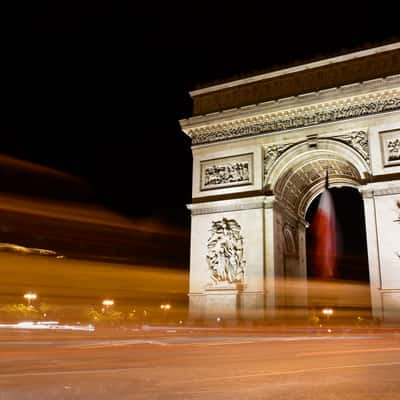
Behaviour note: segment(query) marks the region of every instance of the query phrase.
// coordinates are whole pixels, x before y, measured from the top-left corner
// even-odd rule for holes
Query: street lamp
[[[37,298],[37,294],[33,293],[26,293],[25,295],[24,293],[24,297],[28,302],[28,304],[30,307],[32,300],[36,300]]]
[[[164,318],[166,322],[167,319],[167,312],[171,309],[171,305],[169,304],[161,304],[160,307],[162,311],[163,309]]]
[[[329,308],[324,308],[322,311],[322,313],[326,316],[331,316],[333,313],[333,309]]]
[[[334,315],[333,314],[333,309],[331,308],[325,308],[322,310],[322,314],[326,316],[327,321],[329,321],[330,316]]]
[[[109,309],[109,307],[113,306],[114,304],[114,300],[110,299],[104,299],[102,302],[102,304],[104,307],[102,311],[104,312]]]

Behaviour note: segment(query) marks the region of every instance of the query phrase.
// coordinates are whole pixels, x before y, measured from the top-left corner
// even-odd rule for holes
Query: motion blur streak
[[[96,322],[96,318],[90,319],[91,313],[97,310],[95,315],[102,316],[102,302],[106,298],[112,298],[115,304],[109,312],[113,317],[115,324],[122,323],[129,317],[129,323],[147,323],[150,319],[156,323],[158,317],[178,322],[186,304],[187,274],[183,271],[145,266],[105,263],[82,260],[62,259],[41,256],[0,253],[0,273],[2,277],[0,284],[0,321],[19,322],[24,311],[15,307],[20,303],[24,303],[23,294],[28,291],[34,290],[39,297],[31,304],[39,310],[39,304],[46,304],[46,317],[64,322]],[[172,305],[167,315],[160,311],[160,304],[166,301]],[[38,314],[36,319],[42,319],[42,315]],[[31,319],[26,317],[23,320]]]
[[[65,202],[32,198],[10,194],[2,194],[0,196],[0,211],[10,212],[25,213],[33,216],[46,217],[82,223],[100,224],[112,227],[128,228],[147,232],[164,233],[179,236],[186,234],[181,230],[165,225],[149,219],[138,219],[135,221],[111,211],[98,205],[83,205],[76,202]]]
[[[333,315],[329,316],[329,323],[344,325],[353,325],[359,321],[364,321],[371,318],[370,292],[369,284],[363,282],[330,280],[320,280],[280,279],[276,284],[277,302],[280,306],[278,311],[275,313],[278,320],[287,325],[294,324],[311,324],[317,326],[327,323],[327,316],[323,314],[323,310],[326,306],[333,309]]]
[[[34,163],[12,157],[5,155],[0,154],[0,165],[3,171],[9,170],[13,170],[14,175],[16,170],[24,173],[28,172],[32,175],[36,174],[41,175],[49,176],[54,178],[75,183],[75,184],[84,185],[84,182],[78,178],[64,172]]]
[[[57,321],[41,322],[36,322],[27,321],[14,324],[0,324],[0,328],[9,329],[35,330],[62,330],[83,331],[94,331],[95,329],[93,325],[82,326],[78,325],[60,325]]]
[[[334,205],[332,197],[328,189],[325,189],[321,196],[317,211],[311,225],[313,245],[313,263],[315,267],[316,276],[323,278],[333,278],[336,274],[336,225]]]

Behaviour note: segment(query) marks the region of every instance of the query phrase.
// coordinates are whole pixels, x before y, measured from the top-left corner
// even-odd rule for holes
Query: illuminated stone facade
[[[400,226],[399,220],[400,184],[400,74],[376,76],[375,62],[379,64],[386,57],[400,57],[400,43],[297,67],[295,71],[285,70],[206,88],[192,92],[196,116],[181,121],[181,127],[193,142],[193,202],[189,207],[192,214],[190,289],[190,306],[193,317],[204,317],[221,314],[231,317],[263,318],[266,312],[273,314],[278,306],[307,307],[307,275],[305,241],[306,222],[304,218],[308,207],[314,198],[323,191],[325,174],[328,168],[331,186],[337,187],[348,186],[358,188],[364,199],[373,316],[378,319],[392,320],[400,316]],[[272,84],[274,80],[319,69],[330,71],[335,64],[343,63],[370,66],[375,74],[370,80],[362,80],[367,76],[360,68],[346,85],[327,88],[311,93],[298,93],[297,89],[288,97],[262,102],[254,88]],[[240,279],[220,279],[224,274],[210,272],[209,240],[212,225],[223,221],[235,221],[240,254]],[[255,91],[250,97],[255,103],[225,110],[223,106],[211,113],[202,115],[200,110],[206,108],[205,97],[211,109],[234,89],[239,93],[246,93],[246,87]],[[236,244],[231,243],[220,251],[221,263],[236,271],[237,263],[235,259]],[[282,292],[280,283],[295,279],[300,285],[290,303]],[[214,260],[219,256],[213,253]]]

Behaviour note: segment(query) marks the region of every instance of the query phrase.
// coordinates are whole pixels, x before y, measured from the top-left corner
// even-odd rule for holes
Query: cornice
[[[341,63],[369,56],[383,53],[399,49],[400,47],[400,42],[389,44],[369,49],[358,51],[342,55],[308,63],[295,66],[265,73],[214,85],[191,91],[190,93],[191,97],[194,97],[208,93],[224,90],[225,89],[265,80],[298,72],[322,67],[338,63]]]
[[[273,132],[303,127],[381,113],[400,109],[400,75],[330,89],[257,105],[249,106],[233,110],[228,110],[180,121],[182,128],[187,135],[191,137],[194,145],[252,136]]]
[[[305,225],[307,221],[301,219],[283,205],[282,200],[272,194],[267,196],[258,196],[250,198],[230,200],[225,200],[202,203],[190,204],[186,206],[191,212],[192,216],[199,215],[228,212],[233,211],[239,211],[255,209],[270,209],[277,208],[281,211],[289,215],[292,219]]]
[[[376,196],[392,195],[395,194],[395,195],[400,194],[400,180],[396,182],[397,181],[380,182],[379,184],[375,183],[371,183],[366,185],[359,188],[359,190],[363,198],[372,198]]]
[[[199,215],[217,213],[233,211],[238,211],[254,209],[262,209],[268,207],[268,197],[264,196],[259,196],[252,198],[229,200],[224,200],[211,202],[191,204],[187,205],[187,207],[191,212],[192,215]]]

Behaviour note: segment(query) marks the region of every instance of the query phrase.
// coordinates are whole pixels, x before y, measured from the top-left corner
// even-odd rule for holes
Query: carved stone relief
[[[297,253],[297,249],[295,237],[296,237],[296,228],[293,226],[287,223],[285,223],[282,229],[283,237],[284,237],[285,249],[285,254],[288,255],[296,255]]]
[[[232,157],[228,157],[214,160],[209,160],[201,162],[201,190],[207,190],[233,186],[238,186],[252,184],[253,169],[252,160],[252,154],[248,154],[246,155],[241,155]]]
[[[240,120],[236,124],[231,122],[224,125],[188,129],[189,136],[191,136],[193,144],[198,144],[249,136],[253,136],[270,132],[284,130],[352,118],[379,113],[387,111],[396,110],[400,108],[400,96],[396,93],[382,93],[380,98],[374,99],[365,95],[353,100],[353,104],[344,105],[340,103],[333,102],[321,109],[315,108],[301,107],[288,111],[276,112],[260,117],[259,122],[255,122],[254,119],[244,120]]]
[[[369,153],[368,136],[367,132],[363,131],[355,131],[357,132],[352,132],[348,134],[335,136],[333,138],[348,144],[360,153],[367,162],[369,162]]]
[[[383,162],[384,166],[400,165],[400,130],[396,130],[394,131],[385,131],[380,133],[381,137],[381,143]]]
[[[356,131],[330,137],[324,137],[320,139],[333,139],[345,143],[354,149],[369,163],[369,155],[368,134],[364,131]],[[273,144],[264,148],[264,178],[266,178],[271,168],[277,159],[290,147],[298,143],[286,143],[284,144]],[[312,169],[307,170],[308,180],[315,180],[316,171]],[[341,171],[345,174],[354,175],[354,172],[350,168],[343,165],[342,169],[347,167],[347,171]],[[318,137],[313,137],[312,140],[313,147],[318,147]],[[307,141],[311,143],[311,139]],[[299,145],[302,142],[298,142]]]
[[[387,143],[388,150],[389,156],[388,161],[400,161],[400,138],[395,138],[397,139],[389,140]]]
[[[292,143],[288,143],[290,144],[274,144],[269,146],[264,149],[264,175],[265,173],[266,175],[270,168],[273,164],[286,149],[292,145]]]
[[[217,165],[213,165],[209,168],[205,168],[205,173],[204,186],[216,185],[237,182],[249,181],[249,166],[247,161],[242,163],[230,163]]]
[[[304,216],[306,204],[301,201],[308,192],[319,183],[325,181],[327,170],[330,178],[339,178],[354,182],[360,181],[360,175],[355,167],[343,160],[331,158],[323,160],[313,160],[308,162],[294,172],[290,169],[283,173],[274,188],[274,194],[278,196],[287,209],[291,210],[295,213]]]
[[[222,218],[221,220],[213,221],[210,231],[210,236],[207,244],[208,252],[206,257],[211,281],[215,286],[221,283],[229,284],[240,283],[243,282],[245,270],[245,261],[243,258],[243,238],[241,235],[241,226],[233,219]]]

